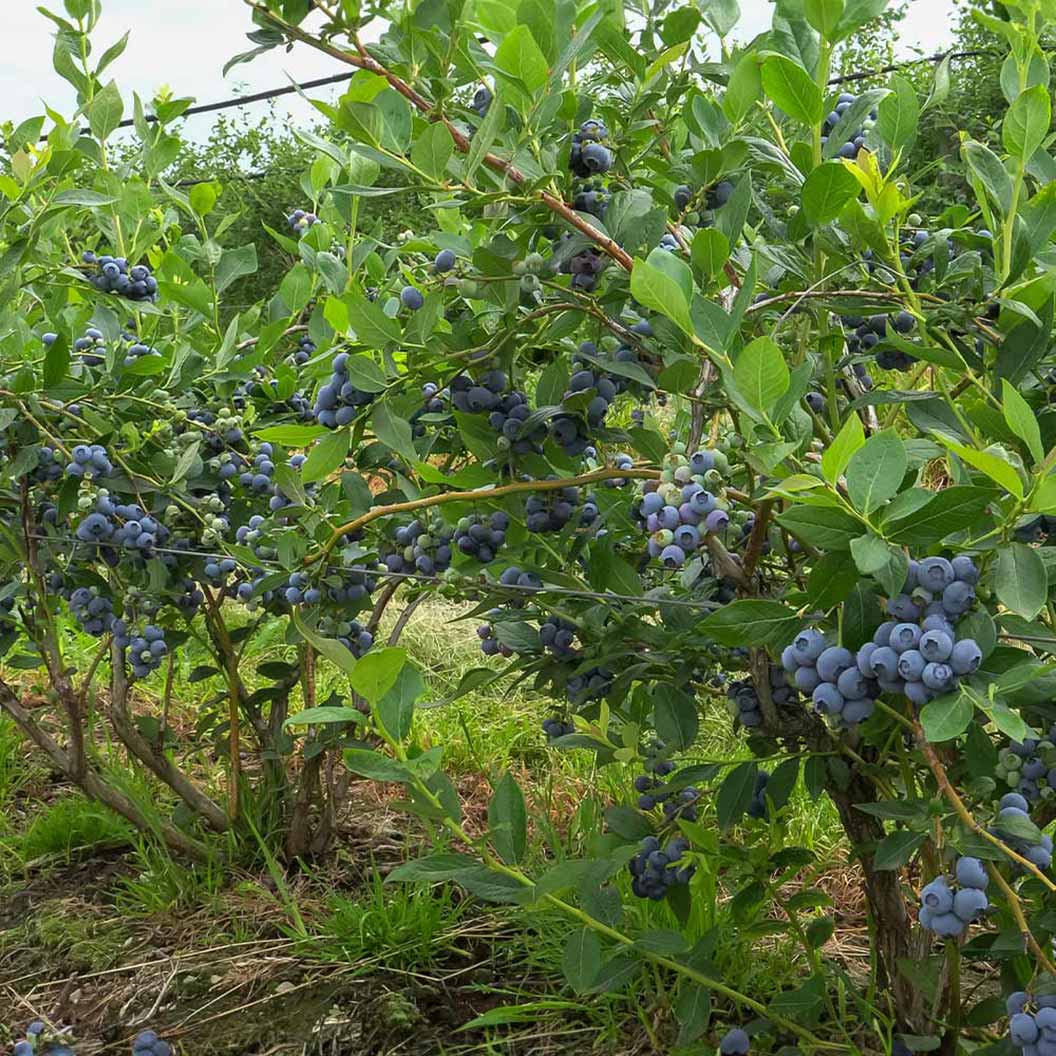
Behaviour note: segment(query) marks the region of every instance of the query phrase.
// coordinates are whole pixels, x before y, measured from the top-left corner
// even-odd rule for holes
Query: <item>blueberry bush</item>
[[[1056,611],[1053,607],[1056,427],[1053,411],[1056,199],[1045,34],[1056,14],[1052,0],[1010,0],[972,13],[1004,58],[997,140],[960,139],[959,202],[925,217],[906,158],[950,84],[942,62],[925,99],[897,71],[884,86],[853,92],[833,77],[835,55],[884,12],[885,0],[777,0],[771,30],[736,48],[737,4],[620,6],[561,0],[406,5],[401,11],[320,0],[247,0],[254,48],[313,47],[355,73],[337,105],[315,102],[332,133],[297,132],[313,156],[297,202],[277,202],[262,234],[295,261],[264,301],[232,306],[224,293],[258,268],[254,242],[231,244],[214,183],[179,189],[168,180],[188,99],[124,97],[105,72],[124,44],[93,55],[99,0],[63,0],[54,66],[78,92],[79,112],[6,127],[1,222],[1,708],[72,783],[187,857],[245,827],[287,861],[326,854],[352,778],[396,784],[433,846],[389,875],[391,883],[456,884],[479,899],[563,915],[570,929],[563,964],[569,986],[586,995],[654,985],[685,1047],[722,1022],[721,1051],[860,1049],[1056,1053],[1056,892],[1048,827],[1056,817]],[[518,677],[552,698],[537,735],[550,751],[585,752],[627,778],[586,855],[528,854],[541,840],[514,775],[493,773],[485,833],[466,820],[440,745],[422,738],[415,703],[442,704],[398,639],[410,611],[429,595],[478,620],[482,659],[448,700]],[[790,836],[787,805],[795,787],[833,802],[868,906],[871,979],[862,987],[828,950],[839,921],[822,882],[828,864]],[[167,706],[177,656],[191,638],[213,658],[190,677],[215,686],[195,731],[226,764],[223,788],[204,784],[166,721],[136,713],[137,683],[155,683]],[[799,945],[802,978],[776,993],[742,993],[723,980],[729,927],[758,942],[779,933]],[[157,818],[106,775],[93,742],[99,720],[177,807]],[[426,227],[389,242],[358,225],[363,200],[407,194],[426,204]],[[700,760],[693,745],[722,701],[753,761]],[[243,662],[257,640],[282,641],[295,660]],[[47,687],[45,708],[28,706],[17,672],[34,670]],[[71,661],[69,628],[92,642],[89,663]],[[137,147],[113,146],[128,113]],[[387,641],[378,630],[389,606],[402,610]],[[361,34],[377,13],[386,23],[376,43]],[[734,915],[716,924],[715,900],[729,897]]]

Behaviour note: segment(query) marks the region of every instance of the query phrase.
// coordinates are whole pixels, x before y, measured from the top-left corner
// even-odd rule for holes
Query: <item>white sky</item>
[[[239,0],[103,0],[103,16],[95,35],[97,55],[130,28],[132,37],[125,53],[108,71],[127,96],[134,89],[146,100],[162,85],[169,85],[178,96],[194,96],[202,103],[287,84],[289,75],[298,81],[340,73],[340,64],[303,45],[290,52],[274,51],[233,69],[225,80],[221,71],[227,59],[251,46],[244,36],[251,26],[248,8]],[[74,91],[51,70],[52,23],[36,12],[38,0],[0,0],[3,11],[0,47],[0,118],[18,121],[42,112],[41,99],[65,114],[75,110]],[[929,53],[950,44],[955,0],[909,0],[909,13],[902,27],[906,52],[914,45]],[[734,34],[738,39],[749,39],[769,25],[772,7],[769,0],[741,0],[742,20]],[[302,118],[316,112],[294,97],[288,101],[279,100],[279,112]],[[205,135],[210,116],[191,118],[190,135]],[[62,12],[62,0],[48,0],[45,5]],[[329,99],[328,89],[312,93]]]

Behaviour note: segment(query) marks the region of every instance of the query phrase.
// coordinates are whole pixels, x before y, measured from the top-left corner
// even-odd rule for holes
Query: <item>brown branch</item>
[[[998,848],[1006,855],[1037,878],[1051,891],[1056,892],[1056,884],[1040,869],[978,823],[970,813],[956,790],[952,787],[945,769],[934,748],[926,738],[919,721],[915,720],[912,723],[917,741],[931,770],[940,790],[963,822],[969,829]]]
[[[377,631],[387,607],[402,583],[397,579],[393,578],[387,581],[382,589],[374,606],[369,620],[366,629],[371,635],[376,636]]]
[[[111,653],[112,678],[109,717],[115,732],[130,753],[178,796],[198,816],[214,831],[220,833],[227,831],[229,827],[224,811],[174,764],[164,751],[150,744],[136,727],[128,708],[128,681],[125,672],[123,650],[114,643]]]
[[[378,518],[454,502],[485,501],[519,493],[558,490],[567,487],[587,485],[613,479],[660,479],[660,471],[648,469],[611,469],[597,470],[574,477],[523,481],[491,488],[485,488],[464,492],[445,492],[405,502],[375,507],[349,522],[335,529],[330,539],[317,551],[304,559],[304,565],[311,565],[326,558],[344,535],[354,532]]]
[[[457,149],[462,153],[470,153],[471,141],[451,120],[435,110],[434,105],[403,80],[380,63],[369,54],[357,35],[353,38],[359,54],[353,54],[321,40],[287,22],[256,0],[244,0],[253,10],[292,39],[300,41],[342,62],[385,78],[391,87],[405,98],[430,121],[445,124]],[[595,244],[627,271],[632,271],[633,258],[613,240],[591,224],[561,199],[547,191],[538,191],[537,196],[549,209]],[[489,152],[483,155],[483,164],[507,177],[514,184],[523,185],[527,178],[511,162]]]
[[[410,601],[405,607],[398,618],[390,634],[388,641],[388,645],[392,647],[397,645],[402,634],[415,611],[424,600],[426,595],[422,593]]]
[[[755,518],[743,560],[744,574],[749,578],[753,575],[767,537],[773,505],[773,500],[764,500],[757,508]]]
[[[174,851],[198,861],[207,861],[209,852],[202,844],[187,835],[166,820],[158,819],[156,825],[143,815],[133,802],[99,776],[93,768],[85,766],[82,773],[75,775],[71,755],[38,725],[28,710],[23,707],[10,687],[0,681],[0,706],[24,733],[51,759],[52,763],[89,797],[103,804],[130,822],[140,832],[158,831],[163,841]]]

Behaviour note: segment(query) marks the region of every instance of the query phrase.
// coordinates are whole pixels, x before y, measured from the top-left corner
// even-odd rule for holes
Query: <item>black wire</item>
[[[229,109],[264,101],[309,89],[340,83],[351,79],[355,73],[342,73],[323,78],[319,78],[285,86],[205,104],[190,107],[179,116],[186,117]],[[134,127],[135,118],[129,118],[121,121],[116,127],[121,128]],[[156,114],[145,114],[145,120],[149,123],[157,123],[159,119]],[[45,142],[49,136],[44,133],[40,138]],[[84,129],[81,134],[89,134],[90,130]]]
[[[190,107],[181,114],[180,118],[226,110],[268,100],[314,88],[327,86],[348,81],[355,75],[355,71],[311,80],[205,104]],[[827,83],[831,85],[867,79],[923,63],[939,63],[947,59],[957,59],[997,55],[988,48],[964,51],[952,51],[903,61],[872,70],[848,74],[830,78]],[[135,119],[129,118],[121,121],[116,128],[134,127]],[[159,119],[155,114],[145,114],[145,120],[149,123],[156,123]],[[249,174],[244,178],[261,178],[268,173]],[[41,140],[46,142],[48,135],[42,134]]]

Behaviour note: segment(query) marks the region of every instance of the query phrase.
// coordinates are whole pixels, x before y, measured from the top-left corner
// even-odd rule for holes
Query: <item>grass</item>
[[[19,852],[25,861],[52,856],[68,861],[72,852],[98,846],[110,846],[132,842],[133,830],[125,821],[105,808],[71,793],[57,800],[36,816],[19,842]]]
[[[678,991],[647,970],[624,994],[576,996],[564,984],[561,961],[572,924],[554,912],[481,904],[446,884],[427,889],[383,882],[392,856],[374,862],[371,851],[352,845],[315,871],[289,876],[263,853],[258,840],[216,841],[216,859],[195,867],[174,859],[151,837],[134,836],[121,819],[71,793],[34,807],[26,790],[37,775],[12,724],[0,719],[0,846],[7,846],[10,876],[34,858],[45,873],[91,847],[127,843],[122,870],[110,883],[103,902],[70,921],[70,902],[61,900],[34,910],[32,921],[0,939],[0,962],[27,943],[57,962],[94,970],[120,963],[130,929],[173,928],[183,949],[222,947],[274,937],[288,956],[315,972],[340,972],[384,991],[369,1015],[398,1030],[430,1019],[405,993],[421,979],[447,979],[463,998],[462,1021],[477,1019],[484,1040],[450,1030],[436,1038],[436,1053],[510,1053],[512,1044],[543,1053],[562,1034],[599,1053],[628,1051],[627,1037],[647,1038],[668,1021]],[[490,782],[510,770],[524,789],[531,825],[527,869],[537,875],[564,857],[584,854],[603,833],[607,805],[633,802],[634,763],[597,768],[592,752],[549,750],[538,725],[554,704],[527,684],[498,684],[446,701],[467,671],[486,665],[469,611],[432,598],[416,608],[399,641],[421,669],[432,694],[415,718],[421,740],[444,747],[445,766],[466,798],[466,816],[481,825]],[[771,994],[803,980],[803,953],[788,937],[770,932],[740,890],[752,882],[748,865],[732,867],[709,859],[701,862],[687,937],[706,946],[720,930],[724,941],[707,958],[726,983],[741,992]],[[808,848],[828,867],[845,853],[837,816],[827,797],[813,801],[800,781],[785,812],[783,842]],[[98,719],[94,749],[107,774],[152,818],[173,816],[173,798],[128,765]],[[733,732],[722,697],[703,699],[699,740],[683,761],[735,763],[752,757],[743,738]],[[190,683],[190,672],[209,659],[193,639],[178,653],[174,715],[186,740],[202,707],[222,688],[216,678]],[[622,872],[611,881],[622,894],[622,927],[658,931],[680,928],[668,906],[629,898],[629,878]],[[278,630],[255,639],[240,668],[251,690],[266,683],[255,675],[256,663],[294,657]],[[224,789],[224,769],[208,759],[206,740],[183,749],[205,787]],[[136,686],[136,712],[153,712],[159,700],[164,672]],[[767,862],[772,831],[759,821],[747,832],[755,861]],[[317,695],[347,694],[346,680],[328,666],[320,668]],[[72,664],[91,655],[93,643],[74,636],[68,650]],[[702,829],[714,834],[714,795],[704,795]],[[420,825],[399,815],[396,825],[415,840]],[[15,801],[28,806],[29,820],[20,825],[9,807]],[[388,613],[379,638],[386,638],[396,616]],[[351,855],[346,876],[337,871],[342,855]],[[378,803],[379,814],[392,824],[389,804]]]

